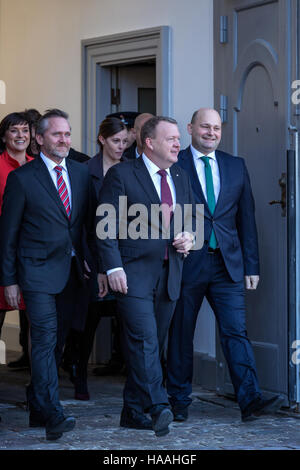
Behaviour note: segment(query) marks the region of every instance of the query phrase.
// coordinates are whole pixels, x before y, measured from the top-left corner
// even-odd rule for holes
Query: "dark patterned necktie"
[[[67,187],[62,175],[63,168],[61,166],[57,166],[53,169],[56,171],[57,177],[57,189],[62,202],[65,208],[67,214],[70,219],[71,214],[70,201],[68,192]]]

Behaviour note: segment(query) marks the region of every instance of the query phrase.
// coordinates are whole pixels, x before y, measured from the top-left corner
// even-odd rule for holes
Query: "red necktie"
[[[161,177],[161,194],[162,212],[165,225],[166,228],[170,227],[169,226],[172,214],[173,201],[171,192],[167,179],[167,174],[166,170],[160,170],[157,172]],[[166,247],[165,258],[166,259],[168,259],[168,247]]]
[[[59,195],[67,213],[67,214],[70,219],[71,214],[70,203],[67,187],[62,175],[63,168],[61,166],[57,166],[53,169],[56,171],[57,177],[57,187]]]

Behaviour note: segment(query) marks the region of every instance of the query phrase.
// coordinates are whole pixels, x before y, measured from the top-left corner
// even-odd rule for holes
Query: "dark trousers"
[[[150,411],[152,406],[160,404],[168,404],[167,394],[163,384],[163,374],[161,362],[165,354],[168,332],[175,306],[175,302],[169,300],[167,292],[168,265],[162,267],[160,279],[154,291],[145,298],[139,298],[123,295],[117,296],[118,311],[122,322],[123,330],[123,347],[128,373],[123,393],[124,405],[135,409],[140,412]]]
[[[227,272],[221,254],[212,254],[206,253],[202,271],[199,278],[194,280],[193,284],[183,284],[180,298],[177,303],[170,330],[167,368],[168,372],[167,379],[167,387],[171,405],[189,405],[191,401],[190,395],[192,391],[193,363],[193,340],[197,317],[200,308],[205,295],[214,312],[219,330],[222,349],[227,362],[232,382],[239,405],[242,410],[254,399],[261,395],[257,377],[256,366],[251,344],[247,336],[245,316],[245,297],[244,280],[233,283]]]
[[[47,422],[51,426],[64,419],[63,410],[59,400],[58,379],[57,369],[60,362],[66,337],[72,324],[72,315],[74,311],[74,294],[80,286],[79,285],[75,268],[72,261],[72,266],[68,282],[63,291],[58,294],[51,294],[36,292],[23,292],[24,297],[30,322],[31,342],[31,363],[32,367],[31,382],[28,391],[29,408],[40,414]]]

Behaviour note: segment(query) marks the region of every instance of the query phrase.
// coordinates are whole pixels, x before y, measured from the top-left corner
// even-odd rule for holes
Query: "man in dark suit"
[[[184,231],[182,222],[179,231],[174,232],[174,217],[170,218],[170,210],[193,202],[192,192],[188,176],[176,163],[180,147],[177,123],[172,118],[154,117],[143,126],[141,136],[144,152],[140,158],[116,165],[107,172],[100,194],[100,206],[109,204],[117,210],[117,228],[120,222],[123,227],[121,237],[118,231],[106,238],[100,228],[106,224],[105,217],[101,218],[97,226],[97,234],[100,238],[99,245],[103,270],[107,272],[110,288],[116,293],[119,314],[123,324],[124,351],[127,364],[128,374],[124,390],[124,405],[121,417],[121,426],[132,427],[144,418],[143,412],[149,412],[152,418],[152,427],[158,437],[169,433],[168,425],[174,418],[168,406],[168,399],[163,383],[162,369],[160,359],[164,353],[169,326],[179,291],[183,261],[193,243],[193,235]],[[127,198],[128,213],[138,204],[143,213],[139,228],[144,232],[143,237],[130,236],[134,218],[130,215],[121,221],[118,217],[122,196]],[[158,225],[158,237],[151,237],[151,229],[156,224],[150,214],[154,204],[164,205],[163,218],[166,227],[170,229],[169,238],[162,238],[162,217]],[[128,234],[124,237],[124,226]]]
[[[3,210],[1,218],[1,277],[9,303],[18,309],[20,288],[23,293],[30,321],[32,350],[32,378],[28,393],[31,426],[45,426],[47,439],[54,440],[62,436],[62,432],[73,430],[76,420],[72,417],[65,417],[59,400],[57,371],[66,335],[71,325],[80,329],[81,318],[72,318],[76,299],[76,293],[84,281],[84,263],[81,240],[84,226],[92,249],[94,238],[94,211],[90,202],[91,183],[87,167],[76,162],[66,159],[71,145],[71,133],[67,114],[59,110],[49,110],[39,121],[36,128],[36,139],[40,147],[41,152],[39,157],[9,175],[4,196]]]
[[[221,140],[221,120],[219,114],[214,109],[200,109],[194,113],[188,131],[192,138],[192,145],[179,153],[179,165],[189,173],[196,202],[204,204],[204,247],[200,250],[191,252],[184,264],[181,294],[177,303],[170,331],[167,368],[167,388],[175,419],[182,422],[188,418],[188,407],[191,401],[193,366],[193,338],[198,313],[205,295],[213,310],[218,323],[222,347],[229,369],[237,400],[241,409],[243,422],[253,418],[253,414],[260,414],[276,410],[281,404],[284,398],[276,396],[268,400],[262,398],[258,382],[252,347],[247,336],[245,320],[244,281],[247,289],[256,289],[259,279],[259,268],[258,247],[253,198],[248,173],[243,159],[216,150]]]

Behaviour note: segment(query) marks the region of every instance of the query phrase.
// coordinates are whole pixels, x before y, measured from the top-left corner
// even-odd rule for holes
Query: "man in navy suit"
[[[85,227],[91,249],[95,238],[94,229],[95,208],[91,207],[91,184],[87,166],[67,159],[71,143],[71,132],[67,114],[59,110],[50,110],[39,121],[36,128],[36,138],[41,150],[40,155],[29,165],[25,165],[9,175],[5,191],[1,223],[1,279],[9,304],[18,309],[20,288],[23,293],[30,321],[32,352],[31,358],[32,372],[31,383],[28,393],[31,426],[45,426],[47,439],[54,440],[62,436],[63,432],[73,430],[76,420],[72,417],[65,417],[59,399],[57,369],[66,335],[71,325],[80,328],[81,318],[73,319],[75,296],[84,282],[84,262],[82,248],[83,227]]]
[[[124,353],[127,364],[128,374],[124,390],[124,405],[121,417],[121,426],[149,429],[144,419],[144,412],[150,412],[153,429],[158,437],[169,433],[168,425],[174,418],[168,406],[168,398],[163,383],[161,359],[165,352],[168,330],[180,289],[183,260],[193,245],[193,236],[184,230],[182,221],[176,225],[169,211],[163,213],[157,226],[152,215],[153,206],[168,205],[171,212],[187,203],[193,205],[192,190],[188,176],[176,163],[180,147],[177,123],[171,118],[153,117],[144,124],[141,133],[143,153],[140,157],[112,167],[107,173],[100,192],[100,204],[109,204],[116,209],[117,221],[117,229],[119,224],[120,197],[127,197],[128,217],[121,223],[123,235],[119,236],[119,230],[98,242],[103,269],[107,274],[110,287],[116,294],[119,314],[123,325]],[[134,222],[133,211],[138,203],[141,208],[142,218],[140,224],[145,236],[130,236],[130,228]],[[162,227],[165,222],[170,231],[168,238],[162,238]],[[152,237],[152,229],[158,227],[157,236]],[[129,235],[124,237],[124,225]],[[106,223],[103,217],[98,224]]]
[[[191,252],[184,265],[180,298],[177,303],[170,330],[167,369],[167,388],[175,420],[184,421],[188,416],[188,407],[191,401],[193,366],[193,339],[198,313],[205,295],[213,310],[218,324],[223,351],[228,365],[237,400],[241,410],[243,422],[250,419],[255,415],[273,411],[280,407],[283,399],[280,395],[267,400],[262,397],[258,382],[255,362],[252,347],[247,336],[245,319],[244,282],[247,289],[256,290],[259,280],[259,266],[258,247],[253,198],[248,173],[243,159],[217,150],[221,137],[222,126],[220,116],[216,110],[203,108],[195,112],[187,128],[193,143],[179,154],[179,165],[189,173],[196,203],[204,203],[204,247],[200,250]]]

